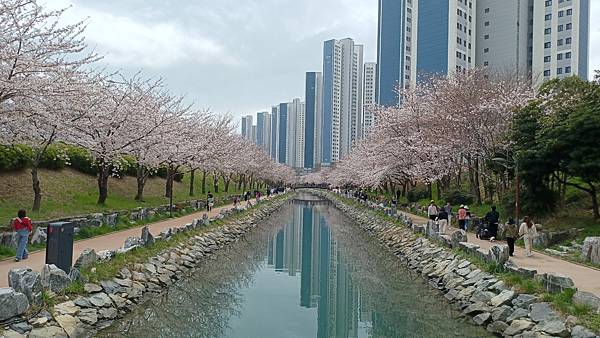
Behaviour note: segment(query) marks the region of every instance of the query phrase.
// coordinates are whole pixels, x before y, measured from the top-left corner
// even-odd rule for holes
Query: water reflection
[[[161,296],[154,299],[141,310],[129,316],[111,329],[109,336],[214,337],[315,337],[321,338],[404,337],[479,337],[490,336],[486,331],[462,321],[440,295],[433,291],[417,276],[413,276],[400,262],[355,228],[343,214],[324,203],[301,196],[295,202],[243,240],[227,248],[202,264],[192,278],[186,279]]]

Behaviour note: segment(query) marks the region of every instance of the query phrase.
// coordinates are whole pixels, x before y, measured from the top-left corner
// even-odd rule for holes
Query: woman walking
[[[535,226],[528,216],[525,216],[523,222],[520,227],[519,231],[519,235],[523,237],[525,244],[525,253],[527,257],[531,257],[532,255],[533,240],[537,235],[537,230]]]
[[[213,194],[209,191],[207,197],[207,210],[209,213],[212,209],[214,205],[214,198]]]
[[[505,233],[506,241],[508,245],[509,249],[509,255],[512,257],[514,254],[514,248],[515,242],[518,237],[519,232],[517,228],[516,223],[512,218],[510,218],[505,226]]]
[[[32,224],[30,219],[26,215],[26,210],[22,209],[18,211],[18,217],[13,219],[12,224],[12,229],[16,232],[17,250],[15,260],[17,262],[28,258],[27,244],[29,237],[29,235],[32,231]]]

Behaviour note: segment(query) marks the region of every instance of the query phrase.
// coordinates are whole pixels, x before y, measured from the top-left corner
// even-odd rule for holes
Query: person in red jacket
[[[12,227],[16,234],[17,249],[15,261],[19,261],[23,259],[27,259],[28,257],[27,244],[29,236],[32,231],[32,224],[30,219],[26,215],[26,210],[22,209],[18,211],[18,217],[13,219],[12,223]]]

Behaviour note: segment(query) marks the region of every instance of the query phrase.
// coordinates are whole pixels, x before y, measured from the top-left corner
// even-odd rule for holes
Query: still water
[[[439,292],[434,291],[419,278],[401,265],[400,261],[351,224],[350,220],[326,202],[306,202],[314,197],[306,195],[290,204],[240,241],[222,250],[199,266],[194,276],[187,278],[151,300],[101,334],[106,337],[204,337],[243,338],[316,337],[320,338],[407,337],[490,337],[489,333],[461,318],[445,301]]]

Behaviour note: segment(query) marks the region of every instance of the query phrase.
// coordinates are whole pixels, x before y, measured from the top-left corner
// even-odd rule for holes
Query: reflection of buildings
[[[300,295],[300,306],[307,308],[317,308],[317,337],[341,337],[345,338],[358,337],[359,321],[364,322],[370,321],[371,312],[366,308],[364,303],[359,306],[359,302],[365,302],[360,297],[358,288],[352,280],[346,259],[341,255],[336,242],[333,238],[330,229],[321,214],[311,207],[296,205],[294,209],[292,221],[272,237],[268,246],[268,264],[277,271],[286,272],[291,276],[295,276],[299,271],[301,280]],[[364,327],[366,323],[360,323]]]

